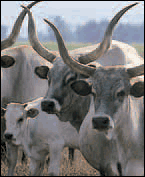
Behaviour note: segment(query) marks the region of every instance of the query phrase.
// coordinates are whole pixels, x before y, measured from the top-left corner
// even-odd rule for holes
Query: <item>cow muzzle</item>
[[[58,105],[55,101],[50,99],[51,100],[43,100],[41,103],[41,107],[42,111],[47,112],[49,114],[54,114],[59,112],[60,111],[60,107]]]
[[[107,138],[107,139],[111,139],[113,134],[114,124],[114,122],[111,117],[106,115],[102,116],[98,115],[100,116],[96,116],[92,118],[92,128],[99,131],[99,132],[103,132]]]
[[[110,125],[110,121],[109,117],[93,117],[92,120],[92,124],[94,129],[102,130],[107,129],[108,129]]]

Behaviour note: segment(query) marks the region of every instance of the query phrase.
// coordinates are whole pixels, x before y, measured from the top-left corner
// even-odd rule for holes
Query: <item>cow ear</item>
[[[6,109],[2,107],[1,108],[1,116],[5,116],[4,115],[6,111]]]
[[[35,108],[32,108],[28,110],[27,113],[27,117],[33,118],[37,116],[39,114],[39,110]]]
[[[3,55],[5,56],[1,56],[1,67],[6,68],[8,68],[14,65],[15,61],[16,60],[12,57],[8,55]]]
[[[42,79],[48,79],[49,66],[48,68],[48,66],[40,66],[36,67],[34,72],[35,72],[36,75]]]
[[[130,95],[135,97],[139,97],[144,96],[144,82],[138,81],[140,82],[135,82],[137,83],[133,84],[133,86],[131,86],[130,91]]]
[[[71,85],[71,89],[72,87],[73,91],[79,95],[84,96],[86,96],[92,92],[92,87],[93,86],[89,85],[90,84],[85,81],[81,80],[76,80],[78,81],[74,81]]]

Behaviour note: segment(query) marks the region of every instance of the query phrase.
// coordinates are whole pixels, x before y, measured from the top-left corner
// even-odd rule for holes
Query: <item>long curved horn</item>
[[[27,11],[25,10],[23,10],[18,17],[14,25],[11,33],[8,38],[1,41],[1,50],[2,50],[11,46],[15,43],[16,39],[17,38],[20,31],[20,29],[22,25],[22,23],[26,14],[27,14]],[[27,6],[27,8],[31,9],[30,8],[39,2],[41,1],[36,1],[31,3]]]
[[[95,60],[102,56],[110,47],[112,38],[112,33],[114,28],[119,20],[123,15],[124,13],[134,6],[138,4],[137,2],[135,3],[130,5],[124,8],[116,14],[109,24],[106,30],[103,40],[100,44],[98,48],[97,48],[93,51],[85,55],[79,57],[80,64],[81,63],[86,64]]]
[[[22,5],[20,6],[24,8],[27,10],[29,18],[28,21],[28,35],[30,43],[35,51],[41,56],[45,59],[50,62],[54,62],[53,61],[56,57],[57,56],[44,47],[42,45],[39,40],[37,36],[36,27],[33,16],[29,9]]]
[[[78,73],[83,74],[89,76],[93,74],[96,69],[92,67],[90,67],[86,65],[81,64],[69,56],[68,52],[65,45],[62,37],[60,33],[56,27],[49,21],[46,19],[43,20],[47,23],[48,23],[53,30],[56,36],[56,37],[58,44],[59,52],[64,62],[73,70]]]
[[[144,64],[141,64],[143,65],[132,67],[134,68],[129,68],[128,67],[127,72],[130,78],[142,75],[144,74]]]

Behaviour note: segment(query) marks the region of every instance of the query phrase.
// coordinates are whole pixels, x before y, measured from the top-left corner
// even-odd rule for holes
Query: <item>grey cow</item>
[[[56,27],[51,23],[47,20],[45,20],[53,29],[55,33],[57,39],[60,55],[64,61],[62,61],[59,55],[53,63],[53,68],[48,72],[45,67],[37,67],[34,72],[41,77],[48,79],[49,89],[46,95],[46,99],[42,103],[42,110],[49,113],[52,113],[56,101],[60,104],[61,108],[59,118],[62,121],[69,121],[77,130],[79,132],[82,123],[84,119],[90,108],[91,98],[90,94],[92,93],[96,101],[100,102],[96,95],[96,90],[98,86],[105,88],[101,83],[107,84],[109,82],[101,82],[107,74],[108,78],[112,72],[111,78],[116,75],[112,73],[117,73],[116,78],[122,79],[121,84],[122,82],[123,86],[124,79],[128,84],[124,86],[125,96],[129,94],[133,95],[131,96],[139,97],[145,94],[142,92],[143,84],[142,82],[135,83],[132,87],[129,83],[130,78],[143,74],[142,70],[143,65],[136,67],[136,65],[141,64],[142,60],[137,53],[134,48],[124,43],[116,41],[112,41],[112,45],[110,47],[111,41],[112,31],[115,25],[124,13],[129,9],[138,3],[135,3],[131,5],[126,7],[118,13],[111,21],[107,29],[103,40],[101,44],[83,48],[72,51],[70,53],[75,59],[71,58],[67,51],[62,38]],[[125,169],[124,168],[125,163],[119,162],[120,158],[115,155],[118,154],[118,150],[116,141],[115,139],[113,147],[116,152],[113,156],[116,156],[115,165],[109,160],[103,167],[103,156],[99,155],[96,165],[92,164],[91,160],[85,154],[86,150],[82,148],[80,143],[81,151],[86,158],[94,167],[100,171],[101,175],[121,175],[121,168]],[[40,43],[35,39],[36,35],[33,21],[31,13],[29,12],[29,36],[31,42],[36,51],[40,53],[39,49],[35,48],[35,43],[40,46]],[[107,119],[103,122],[112,122],[110,127],[114,128],[113,120],[109,121],[107,116]],[[97,83],[97,77],[99,70],[103,70],[100,75],[100,79]],[[106,137],[103,135],[106,141],[111,137],[110,130]],[[105,67],[105,65],[109,65],[123,65],[119,67]],[[134,66],[131,68],[127,67],[127,64],[131,64]],[[113,102],[112,97],[110,101],[105,108]],[[96,142],[99,148],[101,141]],[[114,112],[117,112],[117,107],[114,107]],[[122,105],[123,101],[119,101],[118,104]],[[98,59],[98,62],[90,63],[97,59]],[[121,92],[119,94],[121,98],[123,92],[119,91]],[[94,131],[98,132],[96,126]],[[109,113],[104,113],[108,116]],[[94,145],[89,147],[94,148]],[[101,94],[103,90],[98,93]],[[137,91],[141,88],[140,92]],[[86,51],[89,52],[86,55]],[[108,73],[105,73],[107,69]],[[110,97],[108,94],[106,96]],[[123,167],[120,166],[123,164]]]
[[[55,32],[58,41],[59,49],[62,52],[61,55],[64,61],[72,68],[77,72],[80,71],[80,74],[83,74],[89,78],[84,79],[79,79],[71,83],[71,87],[78,95],[85,96],[92,95],[90,107],[88,114],[82,124],[80,130],[79,134],[80,144],[80,150],[89,163],[94,167],[99,170],[102,176],[107,175],[113,176],[120,175],[130,176],[131,175],[136,176],[144,174],[144,108],[143,100],[144,92],[144,83],[143,78],[140,78],[138,82],[137,80],[131,85],[130,81],[132,78],[140,76],[144,74],[144,64],[137,66],[126,66],[128,65],[120,66],[98,66],[96,63],[96,67],[92,68],[81,64],[72,59],[68,54],[66,48],[64,48],[63,41],[61,36],[56,28],[48,21],[47,21],[52,28]],[[85,57],[80,59],[85,60]]]

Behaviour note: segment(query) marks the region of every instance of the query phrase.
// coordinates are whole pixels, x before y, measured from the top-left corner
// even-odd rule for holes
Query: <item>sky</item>
[[[77,24],[83,24],[90,20],[95,20],[98,22],[103,19],[110,20],[111,20],[114,15],[125,6],[131,4],[135,2],[139,2],[140,4],[134,7],[130,10],[121,18],[120,22],[122,23],[139,24],[144,23],[144,1],[44,1],[46,2],[41,2],[39,3],[31,9],[35,19],[37,28],[37,31],[43,31],[47,34],[47,25],[43,22],[43,18],[47,18],[50,20],[55,16],[62,16],[66,22],[71,23],[72,25],[72,30],[74,30]],[[22,4],[26,5],[33,1],[1,1],[1,24],[4,25],[10,26],[8,33],[10,32],[13,25],[17,17],[21,11],[23,9],[19,6]],[[28,21],[26,16],[20,35],[24,37],[27,35],[27,25]]]

